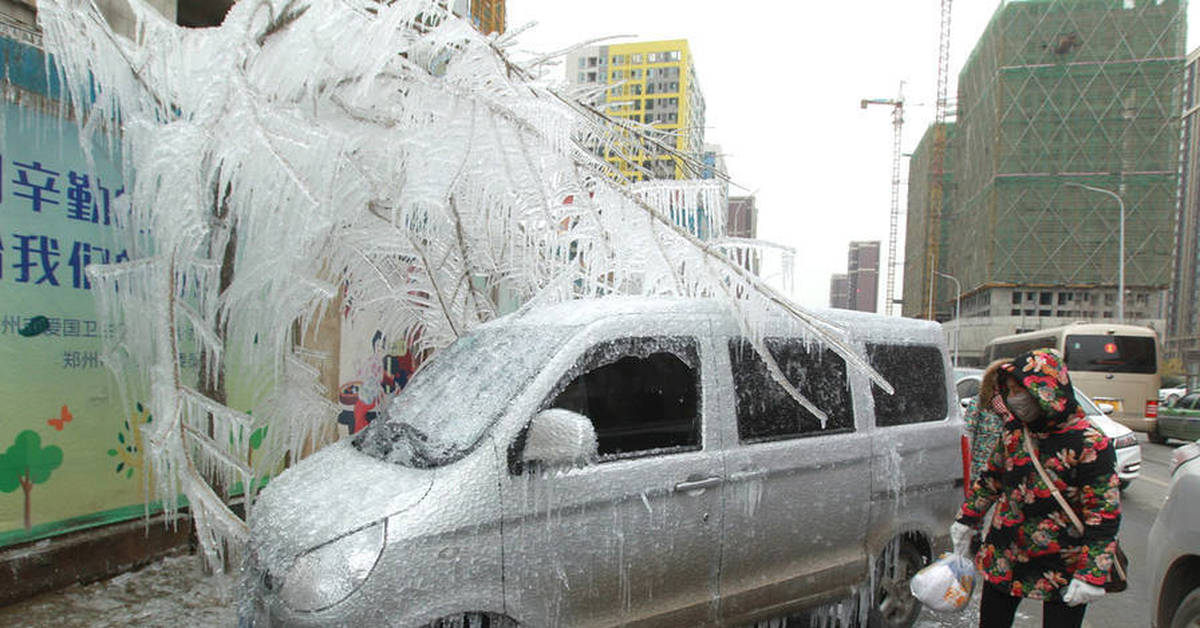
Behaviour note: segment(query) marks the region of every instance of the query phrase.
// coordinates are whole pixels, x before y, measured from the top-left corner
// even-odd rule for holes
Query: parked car
[[[1173,404],[1178,399],[1187,394],[1187,388],[1182,386],[1180,387],[1168,387],[1159,389],[1159,395],[1160,409],[1164,406]]]
[[[1165,443],[1167,438],[1174,438],[1189,441],[1200,439],[1200,393],[1190,393],[1177,399],[1171,405],[1160,408],[1158,422],[1155,432],[1150,434],[1150,441],[1158,443]]]
[[[1152,625],[1156,628],[1192,628],[1200,624],[1200,441],[1176,449],[1173,455],[1171,475],[1166,499],[1156,518],[1149,535],[1147,566],[1151,577]]]
[[[947,531],[962,497],[961,416],[953,399],[944,336],[936,323],[833,310],[822,313],[896,390],[892,395],[784,319],[755,325],[781,372],[824,416],[806,409],[783,391],[723,304],[702,300],[612,298],[533,309],[480,326],[437,354],[413,377],[397,403],[354,438],[329,446],[274,479],[254,505],[240,619],[252,625],[375,625],[418,626],[485,618],[489,626],[746,625],[865,592],[872,626],[911,626],[922,609],[907,587],[910,577],[948,544]]]
[[[1107,436],[1113,444],[1117,458],[1117,471],[1122,490],[1127,488],[1132,481],[1138,477],[1142,461],[1141,448],[1135,432],[1107,416],[1113,410],[1105,404],[1098,404],[1076,387],[1076,400],[1094,426]],[[978,396],[983,371],[980,369],[955,368],[956,392],[961,406],[965,410],[969,402]]]

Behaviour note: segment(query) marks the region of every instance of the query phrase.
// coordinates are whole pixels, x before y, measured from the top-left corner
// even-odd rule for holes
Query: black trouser
[[[980,628],[1011,628],[1017,608],[1023,598],[1011,596],[986,581],[983,588],[980,610]],[[1044,601],[1043,606],[1043,628],[1081,628],[1087,605],[1068,606],[1060,601]]]

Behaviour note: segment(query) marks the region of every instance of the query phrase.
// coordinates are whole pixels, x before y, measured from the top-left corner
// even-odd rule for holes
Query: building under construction
[[[1181,360],[1191,389],[1200,388],[1200,49],[1195,49],[1188,55],[1184,77],[1182,115],[1180,203],[1174,244],[1175,260],[1172,271],[1172,286],[1164,348],[1165,357]]]
[[[486,35],[494,34],[503,34],[506,29],[506,0],[470,0],[470,17],[477,30]]]
[[[930,281],[938,279],[930,270],[926,253],[926,244],[932,236],[939,238],[940,249],[945,250],[945,224],[940,219],[933,225],[929,220],[929,203],[932,178],[932,154],[936,131],[935,126],[930,126],[910,157],[910,180],[908,188],[904,254],[904,282],[902,288],[902,316],[920,318],[927,308]],[[953,200],[952,169],[947,167],[943,176],[944,191],[940,216],[945,216]],[[945,164],[952,166],[953,141],[947,141]],[[949,139],[953,139],[954,123],[946,123],[945,136]]]
[[[1065,319],[1115,319],[1118,286],[1120,199],[1125,210],[1125,320],[1164,327],[1178,192],[1179,116],[1184,58],[1186,0],[1008,0],[999,6],[959,76],[956,118],[946,158],[947,188],[937,229],[921,223],[929,200],[918,195],[932,177],[920,148],[912,161],[906,255],[909,260],[925,259],[928,246],[936,246],[936,269],[960,280],[963,291],[961,328],[962,356],[970,360],[992,336],[1062,324]],[[938,318],[949,318],[955,307],[956,290],[952,281],[932,280],[929,268],[905,268],[904,314],[913,315],[932,299]],[[1112,194],[1081,188],[1079,184],[1106,190]]]

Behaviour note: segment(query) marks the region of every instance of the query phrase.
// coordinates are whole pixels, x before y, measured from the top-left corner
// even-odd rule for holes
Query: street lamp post
[[[954,282],[956,289],[955,324],[956,323],[954,338],[954,348],[953,363],[954,367],[958,367],[958,359],[960,342],[961,322],[960,314],[961,298],[961,283],[952,275],[935,270],[934,272],[941,277],[949,279]]]
[[[1078,187],[1083,189],[1108,195],[1118,200],[1120,210],[1119,221],[1119,243],[1117,313],[1118,323],[1125,323],[1124,308],[1124,287],[1125,283],[1124,260],[1125,238],[1125,208],[1122,197],[1114,192],[1106,189],[1073,182],[1066,182],[1062,185]]]

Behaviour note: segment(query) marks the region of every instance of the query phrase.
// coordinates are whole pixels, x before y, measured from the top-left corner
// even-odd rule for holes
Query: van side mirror
[[[583,415],[568,410],[555,408],[541,411],[532,420],[529,427],[522,459],[525,464],[543,468],[561,466],[575,466],[589,463],[597,457],[598,443],[595,430],[590,419]]]

